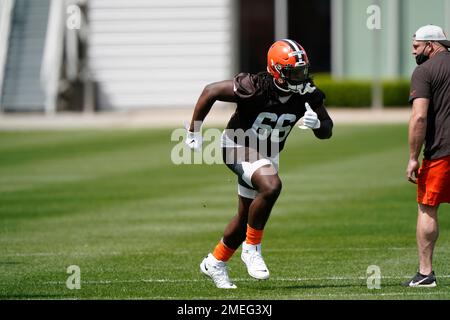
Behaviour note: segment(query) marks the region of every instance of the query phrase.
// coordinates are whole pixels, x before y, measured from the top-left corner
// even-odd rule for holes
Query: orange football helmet
[[[309,60],[306,52],[302,46],[293,40],[288,39],[284,39],[275,42],[268,51],[267,58],[267,70],[279,84],[287,83],[289,91],[298,92],[299,87],[308,81],[309,77]]]

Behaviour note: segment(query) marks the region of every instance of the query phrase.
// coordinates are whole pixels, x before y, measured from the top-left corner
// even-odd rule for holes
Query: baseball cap
[[[438,42],[446,47],[450,47],[450,42],[447,38],[446,35],[441,27],[434,25],[425,25],[427,26],[423,26],[417,30],[414,36],[416,41],[434,41]]]

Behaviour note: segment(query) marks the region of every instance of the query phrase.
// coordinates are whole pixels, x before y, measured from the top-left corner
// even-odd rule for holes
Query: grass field
[[[283,182],[283,191],[273,211],[265,232],[263,253],[271,272],[271,279],[264,281],[251,280],[237,254],[229,263],[230,276],[238,286],[237,290],[218,290],[199,270],[199,262],[217,243],[227,222],[235,213],[237,202],[235,176],[223,165],[174,165],[170,160],[170,152],[175,143],[170,141],[170,130],[85,130],[14,132],[0,132],[0,299],[308,299],[450,299],[450,207],[444,204],[440,210],[440,237],[435,254],[435,268],[438,278],[438,287],[433,289],[408,289],[398,285],[415,273],[417,266],[415,238],[416,207],[414,186],[405,181],[404,174],[408,154],[406,125],[372,125],[367,126],[336,126],[332,140],[318,141],[311,132],[295,129],[288,141],[280,163],[280,176]],[[67,268],[75,264],[81,269],[81,290],[69,290],[66,286]],[[368,290],[366,269],[371,265],[379,265],[382,275],[380,290]]]

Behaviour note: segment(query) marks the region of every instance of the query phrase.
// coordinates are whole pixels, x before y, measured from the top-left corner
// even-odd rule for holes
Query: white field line
[[[204,282],[208,279],[143,279],[119,280],[117,279],[111,280],[81,280],[82,284],[104,284],[127,283],[189,283]],[[354,280],[366,280],[367,277],[331,276],[330,276],[328,277],[316,277],[294,278],[270,278],[271,281],[280,282],[290,282],[313,281],[321,281]],[[406,276],[382,276],[381,279],[406,279],[411,278],[411,274]],[[233,281],[238,282],[253,282],[257,280],[248,278],[234,278]],[[47,281],[42,284],[66,284],[66,281]],[[438,275],[438,278],[450,278],[450,275]]]
[[[167,253],[171,255],[178,254],[187,254],[191,255],[193,254],[206,255],[206,251],[179,250],[175,251],[164,251],[162,252],[153,250],[148,252],[144,251],[140,251],[120,252],[116,251],[108,252],[76,252],[72,251],[62,252],[20,252],[0,253],[0,257],[24,257],[43,256],[41,257],[50,256],[89,256],[134,255],[142,255]],[[272,249],[265,249],[266,253],[275,252],[310,252],[317,251],[321,252],[326,251],[377,251],[384,250],[382,251],[390,250],[394,251],[409,250],[417,251],[417,247],[381,247],[377,248],[371,247],[349,247],[327,248],[320,247],[318,248]],[[439,247],[438,250],[450,250],[450,248]]]
[[[1,252],[0,257],[36,257],[57,256],[114,256],[122,254],[123,253],[117,252],[73,252],[67,251],[69,252],[32,252],[2,253]]]

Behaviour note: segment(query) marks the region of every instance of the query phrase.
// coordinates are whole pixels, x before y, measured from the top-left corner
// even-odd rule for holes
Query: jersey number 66
[[[258,116],[252,126],[252,129],[256,135],[257,134],[259,139],[264,140],[270,136],[271,141],[275,143],[282,142],[287,136],[295,123],[297,119],[294,114],[282,114],[278,117],[276,113],[262,112]]]

